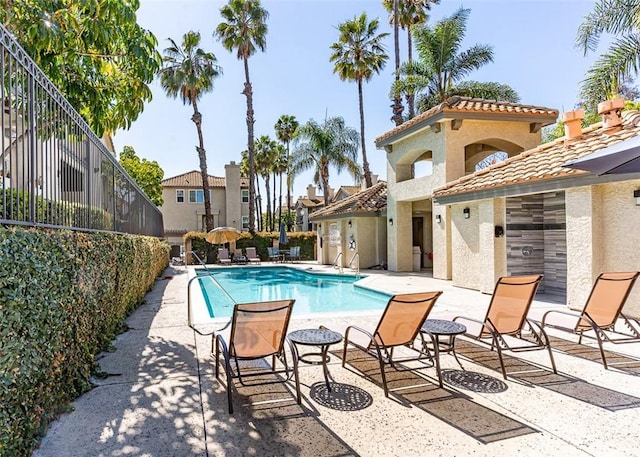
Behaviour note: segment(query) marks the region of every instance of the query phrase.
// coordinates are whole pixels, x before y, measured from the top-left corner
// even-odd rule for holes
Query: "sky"
[[[275,139],[274,125],[282,114],[294,115],[301,125],[311,119],[321,122],[327,117],[342,116],[349,127],[360,129],[357,84],[340,80],[329,61],[330,47],[338,38],[337,24],[366,12],[369,18],[380,18],[380,32],[389,32],[386,43],[389,60],[383,71],[364,85],[364,99],[366,150],[371,171],[382,179],[386,177],[386,152],[375,148],[375,138],[393,128],[389,96],[394,70],[393,33],[381,0],[262,0],[262,5],[269,13],[266,51],[257,53],[249,59],[250,74],[254,92],[255,136],[268,135]],[[477,44],[493,45],[494,61],[469,75],[468,79],[508,84],[518,92],[522,103],[558,109],[561,113],[573,109],[577,101],[580,82],[606,44],[586,56],[574,45],[578,26],[593,8],[596,1],[576,0],[468,0],[464,2],[441,0],[441,4],[433,6],[430,21],[431,25],[462,7],[471,9],[462,50]],[[213,91],[202,96],[198,106],[203,118],[203,134],[210,176],[224,176],[224,166],[232,161],[240,163],[241,151],[247,149],[246,98],[242,94],[244,75],[242,62],[213,38],[213,31],[221,21],[219,10],[227,2],[208,0],[141,0],[137,22],[156,36],[160,53],[169,45],[168,37],[180,42],[187,31],[201,32],[202,38],[200,47],[215,54],[224,74],[215,81]],[[166,178],[200,169],[196,151],[197,133],[191,118],[194,109],[180,100],[167,97],[158,82],[151,83],[153,98],[128,131],[117,131],[113,141],[119,154],[125,145],[133,147],[139,157],[159,162]],[[305,194],[307,185],[312,183],[313,173],[309,171],[295,178],[292,194],[294,198]],[[354,184],[351,176],[331,170],[329,182],[333,188]],[[401,60],[406,60],[406,33],[400,31]]]

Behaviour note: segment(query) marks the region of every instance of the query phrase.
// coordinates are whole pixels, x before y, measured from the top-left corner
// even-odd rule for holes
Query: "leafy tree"
[[[329,60],[334,63],[334,73],[338,74],[341,80],[348,80],[357,82],[360,119],[360,139],[365,182],[367,187],[371,187],[372,183],[370,170],[366,152],[365,127],[362,81],[369,81],[374,74],[378,74],[384,67],[388,58],[382,41],[387,37],[388,33],[377,33],[379,23],[378,18],[368,22],[367,14],[363,12],[360,16],[342,23],[338,25],[339,37],[338,41],[331,46],[332,54]]]
[[[160,54],[156,51],[157,41],[154,35],[137,24],[136,15],[140,1],[108,0],[76,1],[64,0],[4,0],[0,9],[0,22],[7,27],[37,64],[99,136],[123,128],[128,128],[143,110],[145,102],[151,100],[152,94],[149,87],[162,63]]]
[[[353,128],[346,126],[343,117],[333,117],[326,119],[321,125],[312,119],[299,128],[292,157],[291,171],[295,174],[312,169],[314,170],[314,182],[323,191],[325,207],[329,204],[329,167],[333,165],[339,173],[345,169],[357,180],[360,175],[360,169],[357,163],[357,157],[359,137],[358,132]]]
[[[245,80],[243,93],[246,97],[247,109],[246,118],[248,137],[249,185],[249,232],[255,232],[255,200],[254,177],[255,173],[254,154],[254,123],[253,94],[249,71],[248,59],[259,49],[264,52],[266,48],[266,41],[268,12],[260,6],[260,0],[229,0],[229,3],[221,8],[221,14],[225,22],[219,24],[214,35],[220,39],[225,49],[229,51],[237,50],[237,58],[243,61],[244,66]]]
[[[600,56],[588,71],[585,79],[582,84],[580,96],[586,111],[596,111],[598,103],[609,98],[613,98],[621,92],[622,87],[627,79],[637,74],[640,63],[640,29],[638,19],[640,15],[640,2],[636,0],[599,0],[595,5],[594,10],[584,18],[583,22],[579,27],[576,39],[576,46],[583,51],[585,55],[590,51],[595,51],[602,33],[608,33],[617,37],[605,53]]]
[[[202,130],[202,115],[199,111],[197,102],[202,95],[213,90],[215,79],[222,74],[222,69],[217,64],[217,58],[213,53],[207,52],[199,47],[201,36],[198,32],[189,31],[183,37],[182,46],[177,45],[173,39],[169,39],[171,45],[164,50],[164,65],[160,73],[160,82],[167,95],[174,98],[181,97],[183,104],[193,106],[193,114],[191,119],[195,124],[199,141],[196,150],[198,154],[204,196],[205,222],[207,232],[213,229],[213,218],[211,212],[207,159]]]
[[[120,155],[119,163],[156,206],[162,206],[164,202],[162,196],[162,187],[161,183],[164,176],[164,172],[156,161],[148,161],[147,159],[138,157],[133,147],[125,145]]]
[[[390,14],[390,23],[394,25],[395,21],[394,4],[398,6],[398,23],[401,28],[407,32],[407,61],[410,65],[413,61],[413,50],[412,29],[416,26],[421,25],[426,23],[428,19],[428,11],[430,11],[432,4],[439,4],[440,0],[383,0],[383,5]],[[409,120],[415,116],[415,93],[407,93],[406,98],[408,109],[408,114]],[[395,71],[399,71],[398,67]]]
[[[274,127],[277,139],[285,144],[286,148],[287,176],[287,231],[292,231],[291,210],[290,204],[291,202],[291,190],[293,183],[292,176],[289,169],[290,163],[290,143],[297,133],[297,131],[299,124],[295,117],[291,115],[281,115]]]
[[[437,22],[433,28],[426,25],[415,29],[414,34],[419,60],[403,65],[401,71],[406,77],[392,88],[394,93],[423,93],[418,103],[420,111],[424,111],[455,95],[461,95],[517,102],[519,98],[514,90],[504,84],[469,81],[463,81],[469,73],[493,61],[493,51],[491,46],[477,44],[461,52],[461,45],[465,35],[467,22],[470,10],[461,8],[450,17]]]

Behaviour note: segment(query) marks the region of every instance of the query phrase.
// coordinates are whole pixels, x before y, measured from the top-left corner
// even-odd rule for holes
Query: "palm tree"
[[[262,135],[255,141],[255,165],[256,175],[260,175],[263,179],[265,184],[267,200],[266,205],[266,219],[265,221],[266,229],[273,231],[273,214],[271,210],[270,178],[273,167],[274,157],[274,148],[275,142],[266,135]]]
[[[279,195],[278,218],[278,229],[282,223],[282,175],[287,171],[288,167],[288,160],[284,146],[281,144],[274,142],[274,159],[273,166],[274,176],[277,174],[279,178]],[[275,197],[274,199],[274,205],[275,203]],[[275,191],[275,185],[274,188]]]
[[[262,213],[261,196],[259,182],[258,177],[258,173],[256,173],[255,176],[256,205],[257,219],[257,230],[262,232]],[[240,164],[242,176],[248,176],[249,172],[248,150],[243,150],[241,153],[241,162]]]
[[[357,181],[360,175],[360,169],[357,163],[358,141],[358,133],[355,129],[346,126],[343,117],[332,117],[319,124],[312,119],[299,128],[294,151],[292,157],[291,169],[294,175],[310,169],[314,169],[314,183],[318,185],[323,192],[325,206],[329,205],[329,167],[333,166],[339,173],[346,169]]]
[[[393,4],[393,24],[394,44],[395,66],[395,83],[397,84],[400,80],[400,62],[399,39],[399,2],[402,0],[392,0]],[[402,114],[403,108],[400,96],[399,94],[394,93],[393,104],[391,105],[392,109],[392,115],[391,120],[395,122],[396,126],[399,126],[403,121]]]
[[[364,176],[367,188],[372,186],[370,169],[366,153],[365,128],[362,81],[369,81],[374,74],[378,74],[384,67],[388,58],[382,41],[387,37],[388,33],[377,33],[379,22],[378,18],[368,22],[367,16],[364,12],[359,16],[338,25],[339,35],[338,42],[331,45],[332,53],[329,61],[334,63],[334,72],[343,80],[356,81],[358,88],[358,94],[360,118],[360,141],[361,145]]]
[[[424,111],[454,95],[460,95],[493,99],[514,102],[519,100],[517,93],[507,85],[490,82],[462,81],[468,74],[494,60],[492,46],[477,44],[462,52],[460,48],[466,32],[466,25],[470,10],[462,8],[448,18],[441,19],[432,29],[426,25],[415,29],[414,34],[419,60],[402,66],[401,71],[405,77],[393,86],[393,92],[398,94],[412,92],[417,94],[425,92],[419,102],[419,111]]]
[[[199,48],[200,40],[200,33],[189,31],[183,37],[182,46],[178,46],[173,39],[169,39],[170,46],[164,50],[163,61],[164,65],[160,72],[160,84],[168,96],[176,98],[179,94],[184,105],[190,104],[193,108],[193,114],[191,118],[196,127],[199,142],[196,148],[198,154],[202,181],[204,206],[205,210],[205,224],[207,232],[213,229],[213,218],[211,212],[211,208],[207,162],[202,130],[202,115],[199,111],[197,102],[203,94],[213,90],[213,81],[222,74],[222,69],[217,63],[216,56]]]
[[[237,50],[237,58],[243,61],[245,77],[243,93],[246,97],[247,109],[246,121],[248,136],[249,184],[249,232],[255,232],[255,192],[253,180],[255,175],[254,152],[254,123],[253,94],[250,78],[248,60],[258,49],[264,53],[266,46],[266,39],[267,29],[266,20],[268,16],[268,12],[260,6],[260,0],[229,0],[229,4],[221,7],[221,15],[225,21],[219,24],[214,35],[220,39],[225,49],[229,51]]]
[[[421,25],[426,23],[428,19],[428,11],[430,11],[432,4],[439,4],[440,0],[400,0],[398,3],[398,23],[401,28],[407,31],[407,61],[410,65],[413,60],[413,50],[412,29],[416,26]],[[409,112],[408,114],[409,120],[415,116],[415,94],[411,93],[406,93],[406,99]],[[390,14],[390,23],[394,24],[395,19],[394,12],[394,0],[383,0],[383,5]]]
[[[291,194],[290,194],[293,183],[292,177],[289,169],[290,155],[290,142],[296,135],[299,124],[295,117],[291,115],[281,115],[274,127],[277,139],[285,144],[286,148],[287,174],[287,231],[291,231],[292,227],[292,223],[290,215],[291,211],[290,205],[291,201]]]
[[[584,51],[585,56],[589,51],[595,51],[602,33],[607,33],[618,37],[611,44],[606,53],[600,56],[587,73],[587,77],[582,83],[580,96],[587,110],[595,112],[599,102],[609,98],[613,98],[621,92],[627,79],[637,74],[640,63],[640,27],[638,21],[640,14],[640,2],[625,0],[601,0],[595,4],[593,12],[584,17],[584,22],[580,25],[576,39],[576,46]]]

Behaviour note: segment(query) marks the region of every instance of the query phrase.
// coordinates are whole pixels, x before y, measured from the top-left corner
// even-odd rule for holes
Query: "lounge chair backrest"
[[[218,258],[221,259],[227,259],[229,258],[229,254],[228,249],[224,248],[219,248],[218,251]]]
[[[528,275],[526,276],[520,276],[504,277],[500,278],[496,284],[485,321],[490,323],[499,334],[514,334],[520,331],[524,323],[532,301],[543,275]]]
[[[238,358],[253,358],[264,357],[278,353],[282,350],[284,344],[294,300],[285,300],[238,304],[234,305],[230,343],[230,352]]]
[[[387,347],[390,347],[407,344],[414,340],[437,299],[442,293],[441,291],[434,292],[424,292],[394,295],[390,298],[374,334],[377,343]]]
[[[299,257],[300,255],[300,246],[294,246],[290,248],[290,256],[293,257]]]
[[[633,286],[640,272],[618,272],[614,273],[601,273],[596,280],[583,310],[598,326],[605,328],[614,324],[618,318]],[[592,328],[584,319],[579,321],[577,328],[585,327]]]
[[[242,253],[242,249],[235,249],[234,252],[234,256],[235,258],[242,257],[243,255]]]
[[[247,257],[251,258],[255,258],[259,257],[257,256],[255,247],[247,247],[246,249],[246,253]]]

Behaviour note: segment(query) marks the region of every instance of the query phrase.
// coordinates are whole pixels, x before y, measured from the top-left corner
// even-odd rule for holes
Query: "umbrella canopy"
[[[280,244],[288,244],[288,238],[284,224],[280,224],[279,243]]]
[[[218,227],[208,232],[206,237],[206,241],[212,244],[219,244],[236,241],[241,237],[242,233],[237,229],[233,227]]]
[[[589,171],[597,175],[612,174],[640,173],[640,135],[620,142],[596,152],[565,164],[562,166]]]

